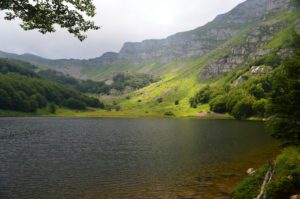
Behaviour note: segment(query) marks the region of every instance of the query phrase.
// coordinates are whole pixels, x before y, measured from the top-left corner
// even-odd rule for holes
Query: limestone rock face
[[[255,28],[243,38],[243,42],[234,46],[226,46],[227,41],[231,39],[247,27],[256,22],[262,22],[267,15],[296,8],[291,5],[291,0],[246,0],[227,13],[218,16],[212,21],[201,27],[188,31],[175,34],[163,39],[157,39],[147,40],[140,42],[126,42],[118,53],[110,52],[106,53],[99,57],[93,59],[83,60],[72,59],[50,60],[28,55],[19,56],[0,52],[0,57],[14,58],[48,66],[53,69],[58,70],[76,77],[82,78],[82,69],[86,67],[92,68],[96,67],[99,69],[117,65],[137,65],[147,63],[167,63],[171,61],[180,60],[188,58],[198,58],[217,48],[222,48],[228,53],[216,58],[206,65],[200,78],[203,79],[208,79],[212,77],[217,77],[232,70],[243,63],[250,57],[254,58],[263,56],[269,53],[270,51],[261,47],[269,41],[273,35],[286,25],[276,21],[272,24],[268,24]],[[281,51],[288,56],[291,53],[287,51]],[[300,21],[296,25],[300,28]]]
[[[179,33],[171,36],[165,39],[155,40],[147,40],[135,43],[131,42],[125,43],[118,56],[119,60],[133,61],[138,63],[155,61],[166,62],[182,58],[198,57],[210,51],[234,36],[247,24],[262,18],[266,11],[267,7],[267,0],[248,0],[238,6],[228,13],[216,17],[215,20],[202,27],[186,32]]]
[[[291,9],[292,7],[290,3],[291,3],[291,0],[268,0],[268,3],[267,10],[269,13],[273,13],[283,11],[281,10]]]
[[[206,66],[205,66],[200,78],[205,80],[214,77],[219,77],[225,73],[229,72],[239,65],[245,63],[246,59],[251,58],[253,59],[261,57],[269,53],[271,51],[268,49],[262,49],[261,47],[265,44],[272,39],[275,33],[279,31],[287,25],[280,22],[274,22],[273,24],[269,24],[260,26],[255,28],[248,34],[243,38],[244,42],[239,45],[231,47],[230,52],[225,56],[217,59],[213,61]],[[228,47],[224,47],[224,51],[225,49]]]
[[[272,71],[272,67],[270,66],[255,66],[251,67],[250,71],[252,75],[256,76],[257,75],[266,74]]]

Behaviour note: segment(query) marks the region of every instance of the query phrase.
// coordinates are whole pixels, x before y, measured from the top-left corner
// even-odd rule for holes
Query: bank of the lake
[[[85,118],[83,117],[90,118],[184,118],[207,119],[235,119],[228,114],[222,114],[208,113],[203,116],[199,116],[198,114],[193,113],[177,114],[169,115],[164,112],[147,112],[127,110],[116,111],[114,110],[110,111],[101,109],[88,108],[87,110],[75,110],[63,108],[57,108],[56,113],[51,113],[46,109],[38,109],[35,113],[21,112],[6,110],[0,110],[0,117],[80,117]],[[250,118],[250,120],[258,121],[262,120],[259,118]]]
[[[266,199],[285,199],[293,198],[290,196],[300,196],[300,147],[294,147],[289,147],[282,149],[279,155],[270,162],[274,165],[268,165],[271,163],[265,163],[261,166],[255,169],[254,173],[242,180],[238,185],[235,191],[233,199],[250,199],[257,198],[261,193],[265,194]],[[271,173],[269,181],[266,181],[266,176],[268,171],[272,172]],[[269,182],[263,187],[264,181]]]

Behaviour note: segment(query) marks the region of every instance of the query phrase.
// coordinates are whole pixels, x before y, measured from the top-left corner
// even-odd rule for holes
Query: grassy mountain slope
[[[247,46],[247,40],[249,35],[259,27],[269,27],[276,26],[279,24],[288,24],[279,28],[278,31],[273,33],[266,42],[261,43],[257,45],[252,54],[262,51],[271,52],[280,49],[284,52],[285,50],[285,46],[291,41],[293,32],[297,31],[297,26],[299,23],[299,13],[281,13],[281,14],[270,16],[265,20],[256,24],[246,27],[235,37],[216,49],[198,59],[193,59],[181,61],[173,62],[161,67],[180,66],[185,66],[177,71],[167,73],[162,76],[162,80],[147,87],[139,90],[131,94],[129,99],[124,97],[119,100],[120,106],[125,110],[137,110],[140,112],[156,112],[163,114],[166,112],[171,111],[178,116],[191,116],[200,111],[209,111],[209,108],[207,104],[200,105],[195,109],[190,107],[189,101],[199,90],[207,85],[216,86],[221,86],[229,82],[230,83],[237,79],[239,74],[248,72],[249,68],[246,67],[250,62],[266,55],[247,56],[242,63],[234,67],[231,71],[209,79],[202,79],[202,74],[206,66],[210,63],[224,56],[228,56],[228,50],[237,46]],[[179,100],[179,104],[175,105],[175,100]],[[266,37],[265,36],[262,32],[262,37]],[[281,56],[285,56],[283,52]]]
[[[275,52],[283,59],[291,53],[288,45],[291,41],[293,33],[298,31],[300,24],[300,15],[297,9],[290,9],[287,5],[288,0],[248,0],[238,6],[228,13],[217,17],[214,21],[209,23],[203,27],[187,32],[179,33],[162,40],[147,40],[140,43],[126,43],[119,53],[107,53],[98,58],[86,60],[49,60],[26,54],[21,56],[10,54],[0,53],[0,57],[6,56],[28,60],[34,63],[38,63],[73,76],[97,80],[106,80],[116,72],[145,73],[159,75],[161,80],[131,93],[119,96],[110,96],[102,99],[109,105],[108,112],[112,109],[138,115],[166,115],[187,116],[193,116],[202,111],[207,112],[211,109],[207,103],[198,103],[196,108],[190,106],[192,98],[202,89],[209,85],[220,90],[220,92],[227,92],[226,87],[234,88],[237,81],[252,81],[253,77],[243,80],[243,76],[251,75],[252,63]],[[196,43],[198,49],[193,49]],[[180,54],[183,48],[185,54]],[[159,49],[162,44],[163,51]],[[174,58],[174,53],[179,56]],[[196,51],[201,48],[201,52]]]

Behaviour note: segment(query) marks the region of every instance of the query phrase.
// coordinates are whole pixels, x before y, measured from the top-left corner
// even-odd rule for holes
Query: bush
[[[50,113],[55,114],[56,113],[56,109],[57,109],[55,104],[54,103],[50,103],[48,107]]]
[[[226,105],[227,97],[223,95],[217,97],[212,100],[211,100],[210,104],[210,108],[213,112],[218,113],[223,113],[227,112],[227,108]]]
[[[210,100],[211,94],[211,88],[208,86],[207,86],[201,90],[196,94],[197,102],[198,103],[206,103]]]
[[[175,104],[174,102],[175,105],[179,105],[179,100],[175,100]]]
[[[45,97],[38,93],[32,96],[32,97],[37,103],[38,108],[41,108],[46,107],[47,103],[47,101]]]
[[[300,148],[294,147],[289,147],[284,150],[276,159],[275,164],[275,174],[272,181],[269,183],[266,189],[267,197],[269,199],[275,199],[290,198],[288,197],[299,192],[300,182]]]
[[[251,96],[246,90],[242,89],[236,89],[231,91],[230,91],[227,98],[226,103],[227,111],[231,113],[233,110],[233,109],[238,102],[242,99],[249,97],[251,97]]]
[[[268,166],[266,165],[264,166],[258,170],[251,176],[246,177],[237,187],[233,195],[233,198],[236,199],[252,199],[257,197],[260,191],[260,188],[262,183],[264,179],[265,173],[267,172],[268,168]]]
[[[239,101],[234,107],[232,111],[232,115],[237,119],[245,119],[253,115],[253,108],[252,110],[253,103],[253,99],[249,98],[244,98]]]
[[[260,83],[252,85],[249,91],[251,95],[252,95],[258,99],[264,98],[265,96],[265,91],[264,91],[262,83]]]
[[[256,116],[263,117],[265,116],[266,108],[268,100],[264,99],[262,99],[255,101],[253,104],[253,111]]]
[[[166,116],[175,116],[175,114],[173,112],[169,111],[164,114]]]
[[[115,110],[117,111],[121,111],[121,106],[117,105],[116,107],[115,105]]]
[[[159,103],[162,103],[163,102],[163,98],[161,97],[157,99],[158,104]]]
[[[265,65],[272,66],[272,68],[274,68],[280,65],[282,61],[281,57],[275,53],[271,54],[270,54],[266,56],[264,61],[265,63]]]
[[[195,98],[193,97],[191,98],[190,98],[189,102],[191,107],[193,108],[197,108],[197,104],[198,104]]]
[[[101,102],[96,98],[87,97],[87,98],[83,100],[81,100],[85,102],[87,106],[98,108],[104,109],[102,108],[104,108],[104,104]]]
[[[274,173],[271,181],[266,187],[266,199],[279,199],[288,198],[292,195],[299,193],[300,181],[300,147],[289,147],[284,150],[275,160]],[[254,175],[246,178],[238,185],[234,193],[233,198],[236,199],[251,199],[255,198],[259,194],[262,183],[263,183],[264,177],[268,169],[268,165],[264,165],[264,166],[257,170]]]
[[[73,109],[84,110],[86,109],[86,104],[80,101],[73,98],[70,98],[68,99],[63,102],[63,106]]]
[[[0,108],[3,109],[8,109],[10,106],[11,99],[8,93],[4,90],[0,88]]]

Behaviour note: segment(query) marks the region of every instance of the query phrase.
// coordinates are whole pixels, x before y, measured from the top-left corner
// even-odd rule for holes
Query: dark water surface
[[[102,199],[169,198],[229,198],[229,194],[238,180],[242,178],[247,168],[257,166],[273,156],[276,150],[274,142],[265,132],[263,123],[234,121],[212,120],[138,119],[74,119],[52,118],[0,118],[0,198],[17,199],[63,198],[70,199],[94,199],[98,198]]]

